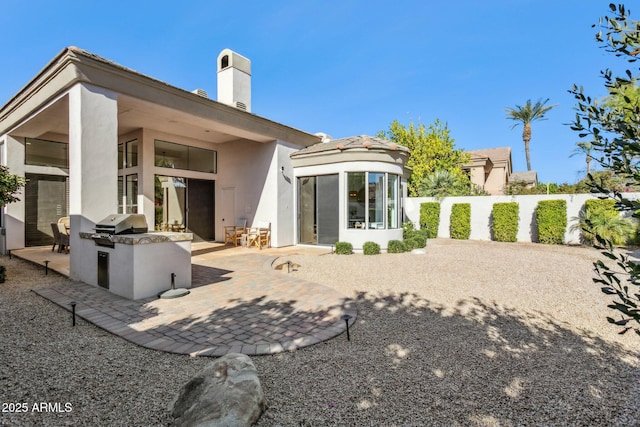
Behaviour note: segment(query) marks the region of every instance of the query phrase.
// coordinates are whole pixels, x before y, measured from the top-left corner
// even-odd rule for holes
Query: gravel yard
[[[430,240],[426,255],[415,254],[292,256],[285,258],[298,265],[290,274],[334,287],[356,301],[359,313],[349,343],[344,335],[320,344],[293,352],[254,358],[270,406],[257,425],[454,425],[503,426],[533,424],[552,425],[640,425],[640,377],[637,362],[640,338],[629,333],[622,337],[606,321],[608,299],[592,281],[592,262],[599,254],[588,248],[441,240]],[[0,263],[7,266],[8,283],[0,284],[0,403],[28,403],[28,413],[0,413],[0,425],[166,425],[170,419],[163,410],[181,385],[209,361],[145,350],[82,321],[73,329],[69,313],[34,294],[30,289],[64,279],[5,256]],[[33,403],[59,403],[56,414],[33,411]],[[71,403],[71,412],[65,412],[65,403]]]

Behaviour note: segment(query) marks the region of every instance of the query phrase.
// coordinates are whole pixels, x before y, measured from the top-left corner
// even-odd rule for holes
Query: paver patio
[[[76,303],[76,315],[108,331],[144,347],[168,352],[201,356],[219,356],[232,352],[254,355],[275,353],[305,347],[334,337],[344,332],[347,327],[341,315],[350,314],[350,325],[356,320],[356,309],[352,302],[331,288],[288,276],[286,271],[275,271],[271,265],[277,254],[295,253],[297,249],[262,251],[240,248],[226,249],[216,245],[195,247],[192,253],[192,287],[188,296],[172,299],[150,298],[134,301],[123,298],[100,288],[77,282],[69,284],[53,285],[36,290],[37,294],[70,311],[72,301]],[[14,251],[14,255],[41,264],[50,257],[49,267],[63,274],[69,270],[64,257],[52,257],[47,248]]]

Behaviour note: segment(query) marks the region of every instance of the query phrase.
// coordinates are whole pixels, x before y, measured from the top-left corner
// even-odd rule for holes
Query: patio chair
[[[58,251],[59,253],[63,251],[63,250],[67,253],[69,253],[70,245],[69,236],[67,228],[65,224],[61,222],[60,221],[57,225],[59,234],[60,241]]]
[[[262,221],[258,221],[247,233],[248,243],[248,247],[255,246],[261,249],[264,247],[270,247],[270,222]]]
[[[66,229],[69,229],[70,227],[70,217],[66,216],[64,217],[60,217],[57,222],[65,225]]]
[[[231,243],[235,246],[239,245],[242,239],[242,235],[246,233],[247,220],[243,218],[236,220],[235,225],[231,226],[224,226],[225,239],[224,243]]]
[[[58,246],[58,253],[60,250],[61,240],[61,236],[59,230],[58,224],[56,223],[51,223],[51,226],[54,240],[52,248],[52,253],[55,249],[56,245]]]

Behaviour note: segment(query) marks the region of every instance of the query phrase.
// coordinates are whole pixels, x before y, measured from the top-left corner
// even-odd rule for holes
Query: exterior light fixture
[[[72,308],[72,326],[76,327],[76,301],[72,301],[71,300],[70,305]]]
[[[342,321],[343,320],[345,320],[346,326],[347,337],[348,341],[350,341],[349,326],[349,320],[353,317],[348,314],[345,314],[341,316]]]

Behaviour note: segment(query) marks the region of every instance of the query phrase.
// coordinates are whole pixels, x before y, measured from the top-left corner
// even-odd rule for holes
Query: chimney
[[[217,83],[218,101],[236,108],[251,112],[251,64],[250,60],[228,49],[223,49],[217,59]]]

